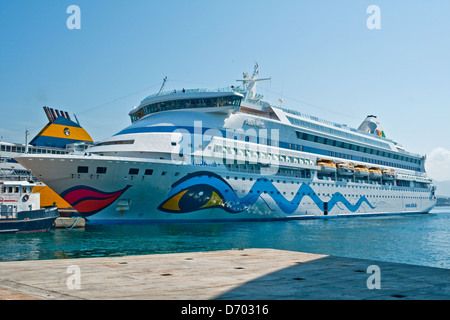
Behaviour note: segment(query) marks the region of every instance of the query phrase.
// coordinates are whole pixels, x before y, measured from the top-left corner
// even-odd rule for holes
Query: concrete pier
[[[86,224],[86,222],[84,218],[80,217],[60,217],[55,220],[55,228],[65,228],[69,229],[76,228],[84,228]]]
[[[366,299],[450,299],[450,269],[444,269],[393,263],[269,249],[247,249],[237,250],[129,256],[120,256],[95,258],[0,262],[0,299],[38,299],[42,300],[61,299],[131,299],[198,300],[221,299],[238,300],[345,299],[359,300]],[[374,271],[368,266],[376,266]],[[370,288],[376,285],[380,288]]]

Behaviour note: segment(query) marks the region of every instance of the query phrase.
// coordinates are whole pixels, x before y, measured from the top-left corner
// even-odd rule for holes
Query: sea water
[[[348,257],[369,259],[445,268],[450,268],[450,207],[436,207],[430,214],[421,214],[303,220],[259,222],[181,223],[93,224],[80,229],[55,229],[42,233],[18,234],[0,234],[0,261],[104,257],[120,255],[133,255],[254,248],[270,248]]]

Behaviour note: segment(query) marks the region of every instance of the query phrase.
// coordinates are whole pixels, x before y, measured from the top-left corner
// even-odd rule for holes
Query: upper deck
[[[206,108],[235,107],[239,107],[243,98],[242,94],[235,92],[230,88],[227,88],[214,91],[203,89],[174,90],[170,92],[164,92],[148,96],[142,101],[138,107],[129,112],[132,123],[134,123],[139,120],[150,114],[163,111],[187,109]]]

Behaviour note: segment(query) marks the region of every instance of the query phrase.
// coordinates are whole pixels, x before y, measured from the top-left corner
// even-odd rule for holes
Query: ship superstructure
[[[93,221],[180,220],[281,219],[336,216],[410,213],[429,212],[436,202],[432,180],[426,175],[423,156],[407,152],[397,143],[387,138],[376,116],[370,114],[358,129],[324,120],[266,102],[255,90],[260,68],[256,65],[252,76],[244,74],[242,85],[213,91],[202,89],[184,89],[158,93],[147,97],[129,113],[132,124],[111,137],[90,147],[84,155],[23,155],[16,159],[55,190],[82,215]]]

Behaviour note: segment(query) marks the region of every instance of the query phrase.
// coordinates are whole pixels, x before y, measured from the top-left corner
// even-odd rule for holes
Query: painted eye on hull
[[[158,208],[161,211],[173,213],[184,213],[210,208],[216,208],[214,207],[222,208],[225,206],[223,197],[219,191],[210,185],[201,184],[192,186],[180,191],[162,203]]]

